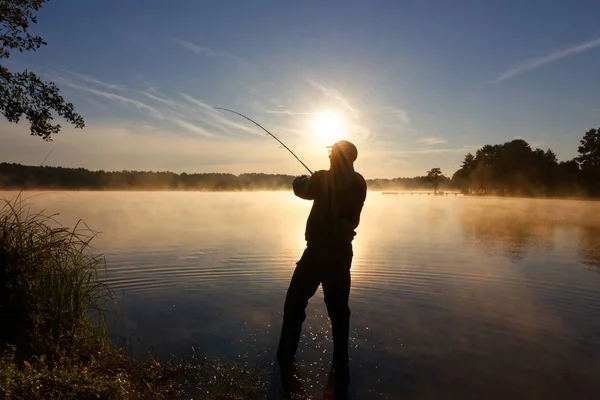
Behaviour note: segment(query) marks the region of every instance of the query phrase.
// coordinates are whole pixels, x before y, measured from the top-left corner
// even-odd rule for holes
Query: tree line
[[[444,175],[439,167],[432,168],[425,175],[412,178],[374,179],[367,180],[369,190],[377,191],[396,190],[435,190],[442,189],[461,190],[464,194],[537,197],[600,197],[600,128],[586,132],[578,149],[579,156],[567,161],[558,161],[555,152],[551,150],[533,149],[525,140],[519,139],[495,145],[485,145],[476,151],[475,155],[469,153],[465,156],[460,168],[450,179]],[[223,173],[184,173],[141,171],[92,171],[82,168],[70,168],[0,163],[0,189],[11,190],[39,189],[88,190],[191,190],[214,191],[271,190],[285,190],[290,189],[294,176],[281,174],[247,173],[238,175]]]
[[[486,145],[477,150],[475,155],[468,153],[465,157],[460,168],[452,177],[452,185],[467,194],[486,194],[516,196],[581,197],[595,197],[600,195],[600,129],[589,129],[582,138],[578,150],[579,156],[567,161],[558,161],[555,152],[551,150],[533,149],[526,141],[519,139],[495,145]]]
[[[239,175],[224,173],[196,173],[192,174],[184,173],[141,171],[106,171],[102,170],[92,171],[82,168],[70,168],[43,166],[29,166],[17,164],[0,163],[0,188],[7,190],[25,190],[30,189],[61,190],[190,190],[213,191],[260,190],[276,190],[291,187],[293,176],[277,174],[248,173]]]
[[[282,174],[246,173],[238,175],[226,173],[184,173],[141,171],[92,171],[82,168],[71,168],[44,166],[29,166],[12,163],[0,163],[0,189],[13,190],[41,189],[46,190],[183,190],[216,191],[273,190],[289,190],[295,176]],[[421,190],[430,188],[430,184],[424,176],[413,178],[375,179],[366,180],[370,190]],[[446,178],[445,183],[450,184],[451,180]]]

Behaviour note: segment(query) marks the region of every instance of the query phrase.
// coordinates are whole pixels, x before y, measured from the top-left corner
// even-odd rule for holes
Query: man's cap
[[[356,146],[352,143],[346,140],[340,140],[333,144],[334,145],[327,146],[327,148],[339,150],[341,154],[343,154],[347,161],[353,162],[357,159],[358,153]]]

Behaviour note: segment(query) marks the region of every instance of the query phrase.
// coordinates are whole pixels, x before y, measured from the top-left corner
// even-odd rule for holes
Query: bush
[[[0,344],[16,346],[15,358],[26,361],[34,355],[43,356],[50,366],[66,354],[77,354],[84,360],[108,345],[104,318],[107,307],[115,298],[107,285],[98,279],[98,268],[105,265],[103,256],[93,254],[89,243],[96,234],[80,222],[73,231],[62,226],[51,216],[46,216],[41,212],[33,213],[20,196],[10,200],[2,200],[0,214],[0,322],[13,329],[4,329],[0,334]]]

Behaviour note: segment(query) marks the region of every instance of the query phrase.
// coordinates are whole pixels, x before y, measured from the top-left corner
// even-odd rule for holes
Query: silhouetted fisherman
[[[311,176],[300,176],[293,181],[293,188],[295,195],[301,198],[314,201],[306,226],[305,237],[307,245],[296,267],[285,299],[283,323],[277,358],[281,369],[284,386],[290,381],[295,359],[295,355],[299,342],[307,304],[318,288],[322,284],[326,306],[331,323],[334,346],[333,365],[337,386],[347,387],[349,382],[348,369],[348,350],[350,310],[348,304],[351,282],[350,270],[353,254],[352,243],[366,196],[366,182],[360,174],[354,171],[353,164],[357,157],[357,148],[349,141],[337,141],[330,149],[330,169],[317,171]]]

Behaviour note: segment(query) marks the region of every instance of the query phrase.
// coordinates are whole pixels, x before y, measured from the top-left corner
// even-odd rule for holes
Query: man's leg
[[[277,355],[278,362],[282,368],[287,368],[293,363],[295,354],[298,346],[303,322],[306,316],[305,311],[308,301],[315,293],[320,283],[320,277],[310,254],[306,250],[297,265],[291,280],[287,293],[284,308],[283,324],[281,334]]]
[[[333,366],[336,377],[336,386],[346,387],[349,382],[348,364],[349,360],[348,350],[350,310],[348,304],[351,282],[350,268],[351,258],[343,257],[330,265],[322,281],[325,301],[332,327],[332,333],[334,346],[333,361]]]
[[[348,399],[348,386],[350,383],[350,371],[348,363],[348,338],[350,334],[350,309],[348,306],[348,300],[350,296],[350,271],[351,257],[349,261],[335,262],[328,268],[327,272],[323,278],[323,292],[325,295],[325,302],[331,323],[331,330],[333,337],[333,387],[336,399]]]

